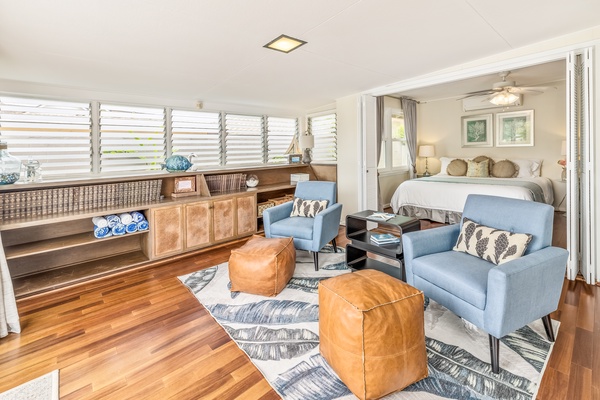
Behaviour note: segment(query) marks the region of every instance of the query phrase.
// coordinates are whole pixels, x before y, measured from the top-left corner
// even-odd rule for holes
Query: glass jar
[[[12,184],[16,182],[20,178],[21,168],[21,161],[17,158],[9,154],[7,148],[7,144],[4,142],[0,142],[0,185],[8,184]]]
[[[41,179],[41,166],[39,162],[30,158],[25,165],[25,178],[27,182],[39,182]]]

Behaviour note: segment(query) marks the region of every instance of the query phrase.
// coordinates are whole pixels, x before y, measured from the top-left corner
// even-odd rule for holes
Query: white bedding
[[[391,200],[391,207],[396,214],[401,206],[410,206],[428,209],[449,211],[462,213],[466,199],[469,194],[485,194],[534,201],[533,195],[529,189],[519,186],[480,184],[434,182],[424,182],[419,179],[407,180],[398,186]],[[544,177],[532,177],[530,178],[494,178],[495,180],[512,181],[520,180],[533,182],[539,185],[543,191],[545,204],[553,204],[554,200],[551,180]],[[444,178],[458,178],[463,179],[466,177],[452,177],[444,175]]]

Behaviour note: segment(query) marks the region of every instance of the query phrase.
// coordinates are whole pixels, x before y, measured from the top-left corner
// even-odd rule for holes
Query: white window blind
[[[37,160],[41,163],[43,176],[60,176],[91,172],[91,123],[90,104],[86,103],[55,101],[6,97],[0,97],[0,139],[8,144],[8,152],[25,162],[30,158]]]
[[[186,157],[193,153],[195,156],[192,161],[196,164],[203,166],[217,166],[221,165],[221,141],[220,130],[221,122],[220,113],[216,112],[203,112],[193,111],[171,110],[171,132],[172,154],[182,155]]]
[[[159,170],[164,162],[166,153],[165,112],[163,108],[134,107],[105,104],[100,104],[100,172],[121,172]]]
[[[267,117],[267,163],[288,163],[288,158],[286,152],[298,131],[298,123],[296,118],[287,118]]]
[[[263,118],[259,116],[238,115],[232,114],[225,114],[225,158],[225,165],[248,164],[253,164],[255,165],[264,163],[263,156]]]
[[[330,114],[310,117],[309,116],[308,121],[309,130],[314,137],[315,146],[312,150],[312,162],[337,162],[337,121],[335,112]]]

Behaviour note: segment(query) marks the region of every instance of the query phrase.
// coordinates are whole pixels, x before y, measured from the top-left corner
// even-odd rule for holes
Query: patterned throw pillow
[[[469,177],[489,177],[489,160],[486,160],[479,162],[473,160],[469,160],[468,163],[467,173],[466,176]]]
[[[481,225],[467,218],[464,218],[463,224],[456,244],[452,250],[462,252],[484,259],[497,265],[522,257],[532,237],[530,234],[514,233]]]
[[[290,216],[293,217],[299,216],[302,217],[309,217],[314,218],[317,214],[326,209],[329,200],[304,200],[300,198],[294,198],[293,204],[293,208],[292,212]]]

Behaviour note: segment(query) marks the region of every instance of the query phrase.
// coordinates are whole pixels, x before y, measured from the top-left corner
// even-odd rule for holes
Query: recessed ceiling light
[[[264,47],[286,53],[288,53],[307,43],[307,42],[282,34],[278,37],[267,44],[262,47]]]

